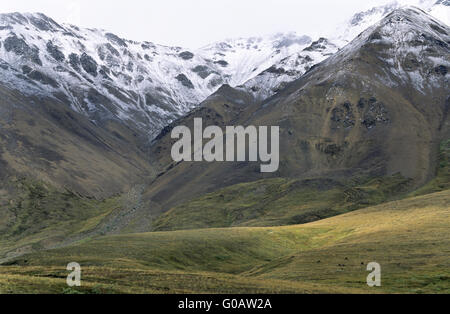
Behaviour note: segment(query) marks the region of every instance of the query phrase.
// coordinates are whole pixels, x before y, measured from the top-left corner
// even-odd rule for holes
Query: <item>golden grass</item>
[[[98,238],[61,249],[32,254],[18,259],[12,265],[0,267],[0,291],[8,293],[51,293],[74,292],[65,288],[65,264],[74,261],[80,262],[84,271],[83,280],[84,286],[76,291],[87,293],[360,293],[364,292],[375,293],[450,293],[450,191],[437,193],[389,203],[357,211],[310,224],[284,227],[209,229],[110,236]],[[368,288],[365,282],[368,273],[364,267],[374,260],[382,265],[382,288]]]

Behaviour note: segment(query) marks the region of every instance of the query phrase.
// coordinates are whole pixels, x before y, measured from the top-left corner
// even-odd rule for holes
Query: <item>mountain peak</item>
[[[388,15],[376,26],[381,27],[387,28],[394,32],[402,31],[406,31],[405,29],[401,29],[397,27],[392,27],[395,26],[404,25],[410,28],[422,32],[428,32],[433,34],[438,37],[448,37],[447,25],[435,19],[427,13],[421,9],[413,6],[406,6],[396,9]]]
[[[394,10],[380,21],[362,33],[351,43],[347,46],[353,47],[359,43],[363,44],[366,42],[381,42],[387,45],[400,46],[412,49],[417,46],[426,43],[422,40],[429,40],[444,47],[448,47],[449,37],[449,27],[443,23],[438,21],[421,9],[413,6],[405,6]]]
[[[392,3],[385,5],[377,7],[372,8],[366,11],[360,12],[356,14],[352,17],[350,21],[350,25],[355,26],[361,25],[365,20],[368,17],[375,15],[381,15],[383,16],[391,12],[397,8],[401,7],[400,6],[398,2],[392,2]]]
[[[341,46],[348,44],[352,40],[367,29],[377,23],[396,10],[405,10],[409,8],[412,10],[420,10],[420,14],[427,13],[448,25],[449,21],[449,12],[450,8],[448,4],[449,0],[432,1],[434,0],[422,0],[418,2],[418,6],[423,10],[406,5],[404,1],[400,0],[398,1],[393,1],[387,4],[371,8],[371,9],[354,14],[347,22],[337,29],[337,31],[329,35],[329,38]],[[407,11],[397,11],[397,14],[408,14]]]
[[[24,13],[14,12],[12,13],[8,13],[0,14],[0,24],[3,24],[3,26],[22,25],[31,25],[39,30],[44,31],[53,31],[59,29],[63,29],[62,26],[49,17],[42,13]]]

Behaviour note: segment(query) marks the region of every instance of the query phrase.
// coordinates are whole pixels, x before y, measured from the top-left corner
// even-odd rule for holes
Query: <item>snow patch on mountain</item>
[[[229,39],[193,51],[179,47],[169,47],[147,42],[137,42],[124,39],[104,30],[79,28],[73,25],[59,24],[43,14],[0,14],[0,79],[3,84],[29,95],[38,95],[54,97],[98,123],[108,119],[119,119],[133,128],[148,132],[149,137],[153,137],[168,124],[190,111],[225,84],[245,89],[261,100],[271,96],[291,82],[299,78],[317,64],[325,60],[350,43],[354,38],[401,6],[403,2],[394,2],[355,15],[333,34],[325,38],[315,39],[294,33],[278,34],[260,37]],[[426,31],[442,37],[446,36],[450,8],[448,0],[422,0],[419,7],[438,18],[424,26]],[[390,63],[408,79],[415,82],[418,89],[424,88],[420,78],[423,74],[396,66],[397,59],[386,57],[386,62]],[[448,66],[446,58],[438,55],[430,56],[425,61],[434,63],[437,73],[443,73]],[[395,57],[400,50],[405,56],[418,56],[417,48],[396,45]],[[396,29],[392,27],[391,33],[381,34],[381,40],[401,40],[395,37]],[[445,45],[449,41],[440,39]],[[414,64],[414,58],[408,64]]]
[[[68,104],[75,110],[88,116],[96,122],[113,118],[122,120],[142,130],[150,130],[148,135],[153,136],[166,125],[191,110],[226,83],[232,86],[241,85],[281,60],[306,47],[312,40],[306,36],[298,36],[293,33],[246,39],[232,39],[205,47],[196,51],[191,51],[178,47],[168,47],[148,42],[137,42],[123,39],[107,31],[96,29],[83,29],[73,25],[59,24],[43,14],[26,14],[15,13],[0,15],[0,59],[4,65],[0,70],[2,82],[27,94],[40,94],[55,97]]]
[[[262,100],[273,95],[291,82],[298,79],[302,76],[315,65],[325,60],[347,45],[369,28],[379,22],[394,11],[405,7],[405,1],[394,1],[388,4],[372,8],[366,11],[362,12],[356,14],[329,36],[329,38],[321,38],[309,47],[288,57],[283,59],[244,84],[240,87],[252,93],[258,100]],[[437,25],[442,24],[439,19],[448,25],[450,4],[448,0],[421,0],[414,2],[430,15],[438,18],[438,20],[434,20],[433,25]],[[408,76],[412,81],[416,82],[416,85],[419,90],[424,87],[419,83],[420,79],[420,74],[409,71]],[[441,60],[440,61],[445,67],[445,62]]]
[[[394,10],[413,5],[420,8],[435,18],[448,25],[450,22],[450,8],[448,0],[399,0],[397,1],[393,1],[385,5],[375,7],[365,11],[353,15],[347,22],[338,27],[336,31],[329,35],[330,40],[342,47],[350,42],[366,29],[380,21]]]
[[[273,65],[307,47],[313,40],[307,36],[299,36],[295,33],[278,33],[270,36],[262,37],[231,39],[204,47],[198,52],[203,56],[208,59],[221,66],[224,74],[228,79],[226,83],[233,87],[238,86],[255,77],[263,71],[269,68]]]
[[[363,61],[375,48],[380,64],[379,69],[381,73],[376,74],[389,86],[413,86],[415,90],[426,94],[427,92],[432,94],[433,88],[439,88],[448,84],[448,71],[450,64],[450,57],[448,53],[450,38],[450,28],[417,7],[405,7],[396,10],[387,15],[383,20],[370,27],[349,44],[325,62],[344,64],[348,58],[354,59],[355,53]],[[365,77],[361,74],[361,80]]]
[[[256,99],[261,100],[266,99],[285,87],[289,83],[299,78],[303,75],[315,65],[321,62],[338,51],[338,46],[324,38],[321,38],[310,45],[299,52],[295,53],[275,64],[254,78],[248,81],[242,86],[239,87],[252,93]]]

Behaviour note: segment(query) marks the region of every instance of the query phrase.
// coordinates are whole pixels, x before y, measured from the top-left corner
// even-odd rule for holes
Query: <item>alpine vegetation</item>
[[[185,126],[178,126],[173,129],[171,137],[178,140],[172,147],[171,155],[173,160],[177,162],[185,161],[189,162],[193,161],[198,162],[236,162],[262,162],[261,169],[261,173],[272,173],[277,171],[279,167],[279,138],[280,130],[278,126],[271,126],[270,143],[270,151],[269,153],[268,126],[261,126],[258,128],[254,126],[249,126],[245,128],[242,126],[227,126],[224,134],[223,130],[217,126],[208,126],[203,131],[203,120],[200,118],[194,118],[194,134],[193,139],[191,130]],[[204,146],[204,140],[209,140]],[[225,151],[224,148],[224,140],[225,142]]]
[[[0,13],[0,294],[207,294],[218,295],[366,293],[399,294],[450,293],[450,92],[450,0],[420,0],[419,8],[378,0],[381,5],[358,13],[338,26],[339,12],[325,12],[322,4],[307,15],[336,26],[306,34],[293,32],[262,35],[258,26],[253,37],[224,39],[204,47],[183,48],[121,38],[108,31],[59,23],[41,13]],[[264,298],[228,297],[224,299],[180,297],[171,305],[181,310],[210,311],[225,309],[275,308],[280,305]],[[212,5],[191,4],[167,24],[178,37],[181,27],[208,25],[211,19],[223,19],[230,14]],[[302,19],[300,4],[297,11],[262,0],[257,6],[276,11],[289,22]],[[135,21],[138,3],[127,12],[107,13],[122,34],[125,20]],[[236,11],[248,25],[266,21],[253,14],[254,6],[236,6]],[[221,23],[210,30],[213,36],[242,30],[237,24]],[[172,32],[161,26],[152,29],[167,41]],[[270,18],[270,27],[281,31],[287,24]],[[139,23],[137,30],[147,36],[148,30]],[[186,36],[198,36],[198,32],[186,31]],[[302,32],[316,27],[306,25]]]

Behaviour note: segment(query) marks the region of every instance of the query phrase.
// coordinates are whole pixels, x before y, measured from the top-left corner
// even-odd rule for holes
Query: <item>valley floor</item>
[[[0,293],[450,293],[450,190],[388,203],[308,224],[282,227],[207,229],[107,236],[86,240],[67,247],[25,255],[0,267]],[[77,261],[82,267],[82,288],[68,288],[66,284],[66,264]],[[371,261],[381,264],[382,287],[368,288],[366,278],[369,273],[366,268]]]

